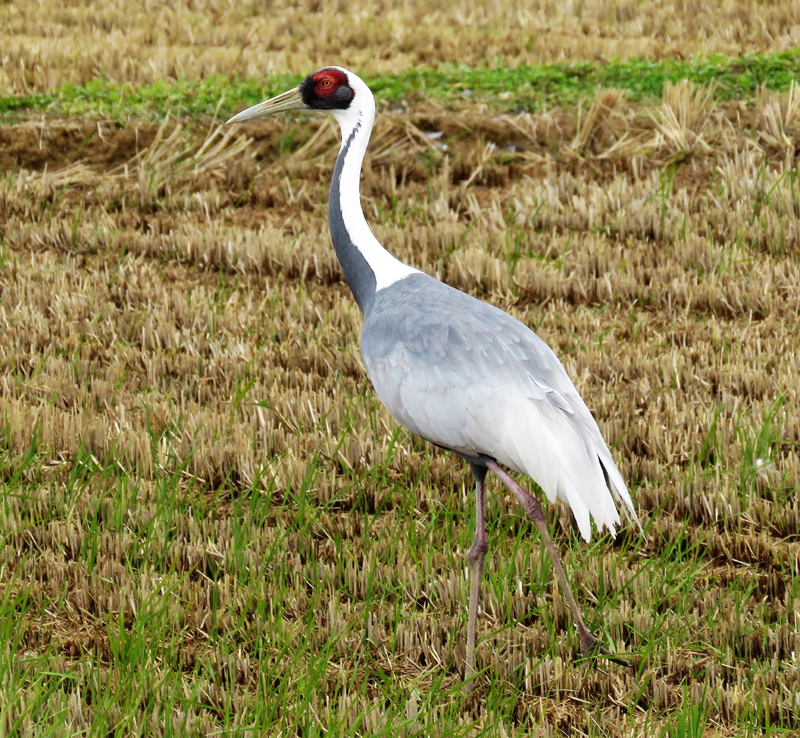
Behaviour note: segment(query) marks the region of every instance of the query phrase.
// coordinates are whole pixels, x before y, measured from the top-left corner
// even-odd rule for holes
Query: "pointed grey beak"
[[[268,115],[280,112],[295,110],[304,110],[308,108],[303,101],[300,91],[298,87],[281,94],[271,99],[253,106],[239,113],[228,120],[227,124],[251,120]]]

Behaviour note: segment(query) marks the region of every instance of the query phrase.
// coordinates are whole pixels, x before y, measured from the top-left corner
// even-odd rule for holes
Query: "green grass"
[[[666,462],[658,469],[630,482],[647,538],[625,528],[616,541],[597,535],[588,546],[577,535],[565,505],[547,506],[552,530],[588,624],[612,651],[621,643],[643,664],[631,672],[605,664],[583,671],[574,629],[552,582],[552,568],[534,528],[492,480],[487,505],[489,543],[479,625],[480,693],[471,699],[460,692],[461,665],[454,654],[466,631],[465,551],[471,542],[473,514],[469,475],[463,464],[393,426],[389,438],[378,417],[378,402],[363,376],[356,391],[336,390],[337,406],[347,408],[346,421],[304,414],[285,422],[326,439],[319,445],[265,457],[262,477],[206,483],[186,472],[186,461],[158,468],[159,448],[183,430],[180,410],[159,418],[148,410],[148,384],[135,405],[154,419],[149,429],[155,474],[138,478],[115,461],[115,450],[100,459],[87,452],[58,455],[34,442],[23,453],[11,451],[10,431],[0,432],[0,574],[0,734],[70,735],[259,735],[310,736],[503,735],[530,735],[545,723],[557,734],[607,735],[618,707],[616,734],[683,738],[706,735],[720,725],[735,735],[792,734],[799,708],[796,658],[781,643],[782,633],[793,634],[800,582],[797,560],[796,480],[781,472],[781,462],[798,450],[789,436],[792,394],[781,394],[753,415],[755,400],[743,393],[727,410],[722,402],[688,462]],[[677,384],[678,368],[666,360],[670,347],[650,325],[659,293],[653,285],[630,303],[630,342],[651,334],[665,355],[663,370],[641,396],[654,404],[665,391],[714,403],[719,393],[693,394]],[[492,241],[511,275],[523,259],[539,259],[541,271],[564,271],[568,247],[543,257],[535,233],[509,216],[504,239]],[[237,361],[226,370],[237,380],[214,396],[230,404],[230,424],[248,402],[275,414],[270,396],[254,388],[254,365]],[[190,279],[206,281],[212,314],[221,320],[246,277],[201,264]],[[668,240],[656,246],[665,252],[680,242],[668,208],[673,207],[676,165],[652,185]],[[386,229],[430,217],[411,197],[379,210]],[[179,86],[161,85],[136,113],[144,116],[182,110],[171,96]],[[363,428],[376,455],[369,462],[338,463],[338,455]],[[180,88],[215,111],[225,80],[208,80]],[[80,342],[68,351],[76,387],[96,380]],[[245,105],[297,82],[289,77],[239,88]],[[765,165],[757,220],[776,206],[781,190]],[[736,329],[752,323],[743,307],[740,321],[721,325],[731,358],[744,351]],[[539,677],[537,670],[558,660],[574,682]],[[73,240],[64,246],[71,271],[77,221],[91,211],[80,210],[66,221]],[[14,248],[0,244],[0,259],[29,259],[26,239]],[[585,352],[596,338],[569,329],[570,342]],[[701,341],[680,338],[681,322],[698,318],[688,310],[669,330],[694,349]],[[60,203],[45,199],[38,226],[55,217]],[[551,705],[585,711],[567,726]],[[453,70],[487,84],[497,70]],[[649,93],[644,72],[631,95],[658,95],[657,83]],[[477,222],[441,248],[461,248]],[[294,465],[285,483],[275,484],[269,472]],[[318,327],[299,328],[303,343],[318,341]],[[166,273],[179,262],[177,254],[156,257]],[[212,321],[191,330],[223,334],[225,327]],[[765,350],[757,363],[770,376],[774,360]],[[667,409],[649,417],[679,429]],[[122,87],[105,99],[123,111]],[[431,90],[445,90],[444,82],[422,73]],[[443,661],[417,655],[434,644]],[[259,352],[277,344],[265,328]],[[15,380],[22,383],[44,373],[45,357],[40,368]],[[111,278],[130,279],[109,259]],[[700,362],[697,377],[705,387],[708,367]],[[416,463],[398,465],[399,448]],[[317,495],[329,479],[333,498]],[[182,376],[165,393],[179,396]],[[238,105],[225,96],[219,112]],[[278,311],[275,296],[263,312]]]
[[[558,106],[570,106],[592,96],[597,88],[615,87],[627,90],[633,100],[659,99],[665,82],[687,78],[703,85],[713,85],[718,99],[751,98],[762,83],[772,90],[785,90],[800,74],[800,49],[784,52],[731,58],[719,56],[681,60],[652,61],[641,59],[594,64],[588,62],[534,66],[472,68],[463,66],[444,66],[440,69],[408,70],[390,75],[365,75],[378,100],[394,105],[408,104],[424,99],[434,99],[449,105],[465,99],[480,99],[503,111],[535,110]],[[225,117],[245,105],[253,104],[296,85],[303,78],[303,74],[281,74],[258,80],[231,79],[218,76],[200,80],[190,79],[163,81],[137,88],[100,79],[80,87],[66,86],[54,92],[16,96],[0,95],[0,116],[45,110],[60,115],[87,115],[119,119],[160,118],[169,112],[177,116],[219,115]]]
[[[321,505],[314,497],[315,478],[331,472],[330,463],[316,456],[304,479],[279,494],[260,478],[247,488],[202,488],[178,470],[160,475],[147,495],[119,466],[80,452],[59,472],[60,482],[49,482],[48,458],[34,444],[24,456],[0,453],[1,507],[7,524],[0,540],[4,561],[13,570],[0,595],[0,629],[6,645],[0,656],[0,732],[14,735],[41,715],[36,735],[133,736],[150,724],[166,735],[243,734],[246,730],[308,736],[497,735],[501,727],[534,730],[539,717],[527,714],[524,666],[500,680],[488,667],[481,696],[487,718],[481,725],[463,721],[473,698],[462,695],[453,663],[432,664],[416,678],[386,667],[385,655],[402,665],[403,645],[396,640],[379,652],[370,635],[374,626],[396,634],[427,622],[438,611],[449,643],[464,638],[464,603],[442,603],[436,584],[464,566],[461,554],[469,545],[472,523],[460,498],[470,499],[470,489],[431,491],[426,462],[418,479],[390,477],[392,449],[374,467],[349,475],[342,494],[371,487],[381,491],[378,501],[356,494],[351,510],[341,510],[342,497]],[[702,736],[709,727],[714,694],[704,684],[707,662],[702,659],[681,677],[682,704],[665,715],[645,697],[668,652],[702,655],[721,665],[748,661],[741,641],[765,620],[751,579],[742,576],[719,588],[719,609],[706,610],[711,578],[704,535],[680,520],[668,536],[652,530],[656,516],[644,523],[661,542],[644,554],[639,537],[624,535],[613,553],[609,536],[596,537],[589,546],[554,520],[551,529],[561,541],[571,579],[600,568],[595,602],[587,609],[588,625],[605,636],[625,602],[647,615],[647,630],[628,637],[639,644],[641,691],[633,690],[624,708],[632,731],[639,712],[667,721],[656,734],[664,738]],[[480,641],[541,623],[552,641],[529,668],[560,656],[556,642],[578,638],[571,624],[552,611],[550,563],[535,531],[516,507],[506,507],[493,482],[487,508],[490,542],[483,598],[501,604],[493,632],[482,620]],[[77,616],[68,576],[54,591],[41,576],[43,540],[60,526],[81,532],[77,549],[51,548],[52,556],[95,592],[97,610]],[[71,634],[52,625],[63,617],[79,629],[89,624],[100,634],[92,645],[70,652]],[[756,709],[740,718],[742,735],[756,735],[769,726],[769,716]],[[740,671],[740,688],[759,703],[758,669]],[[716,612],[742,613],[713,644],[705,640],[716,629]],[[115,570],[98,566],[111,544],[123,549]],[[517,586],[537,604],[524,613],[512,609]],[[353,725],[346,706],[351,703],[376,704],[374,716],[363,710]],[[82,700],[91,723],[81,728],[69,706]],[[395,435],[430,459],[430,447],[398,430]],[[416,582],[403,579],[401,562],[407,554],[415,561]],[[186,545],[225,552],[221,558],[185,554]],[[320,555],[319,540],[333,539],[338,560]],[[596,695],[586,709],[593,715],[607,707],[605,696]],[[788,589],[796,593],[800,585],[796,571],[786,571]],[[376,408],[375,401],[362,394],[349,402]],[[340,628],[326,621],[333,610],[342,613]],[[602,727],[589,721],[589,735],[603,736]],[[361,575],[355,583],[345,575],[348,564]],[[615,586],[618,565],[628,582]],[[202,624],[195,620],[197,602],[205,614]],[[774,421],[770,412],[758,436]],[[23,553],[19,542],[34,541]],[[242,675],[243,658],[252,672]],[[633,574],[628,562],[640,558]]]

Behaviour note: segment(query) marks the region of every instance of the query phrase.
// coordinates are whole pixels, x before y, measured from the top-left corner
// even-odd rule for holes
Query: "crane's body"
[[[570,505],[584,539],[591,539],[590,516],[598,527],[614,531],[619,519],[611,490],[630,505],[628,493],[595,422],[552,350],[532,331],[507,313],[423,274],[414,274],[376,293],[364,320],[361,347],[365,365],[380,400],[400,424],[440,447],[447,448],[468,461],[488,456],[517,472],[527,474],[538,483],[552,503],[558,498]]]
[[[438,446],[449,449],[470,463],[476,482],[476,535],[468,555],[471,577],[467,658],[467,689],[473,688],[475,626],[480,581],[486,549],[483,480],[491,469],[515,495],[543,535],[574,616],[585,653],[596,641],[583,624],[544,522],[539,503],[507,475],[501,464],[533,478],[552,502],[559,498],[570,505],[584,539],[590,540],[592,519],[597,527],[613,533],[620,520],[615,500],[632,520],[637,520],[630,496],[597,425],[555,354],[533,331],[507,313],[451,287],[395,259],[374,237],[363,215],[359,194],[361,168],[375,117],[374,97],[364,82],[350,71],[329,66],[309,76],[298,88],[242,112],[229,122],[245,120],[285,110],[308,109],[331,112],[341,127],[342,143],[334,170],[329,199],[329,219],[333,244],[350,288],[364,316],[361,345],[365,365],[379,398],[399,423]]]

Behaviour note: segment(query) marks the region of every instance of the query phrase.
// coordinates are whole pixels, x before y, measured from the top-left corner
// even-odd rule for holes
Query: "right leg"
[[[470,693],[474,690],[476,625],[480,590],[480,584],[483,572],[485,555],[488,548],[485,527],[484,482],[487,472],[487,467],[470,463],[476,486],[476,522],[473,542],[466,556],[470,571],[470,595],[469,600],[465,682],[464,689],[465,693]]]

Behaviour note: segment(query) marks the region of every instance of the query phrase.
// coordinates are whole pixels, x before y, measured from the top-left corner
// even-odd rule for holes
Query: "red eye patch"
[[[342,85],[347,85],[347,78],[344,73],[334,69],[327,69],[316,73],[312,76],[316,93],[321,96],[329,96]]]
[[[349,108],[355,96],[355,92],[350,86],[350,81],[346,73],[335,67],[325,67],[311,74],[300,84],[299,89],[304,104],[308,109],[329,111],[342,110]]]

